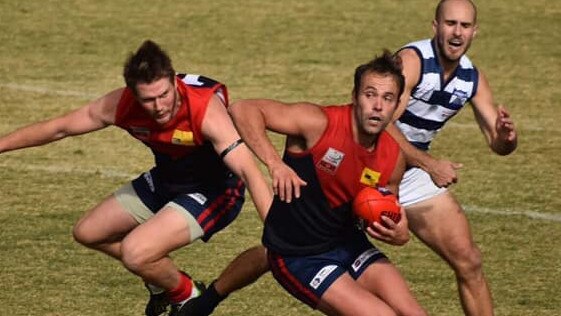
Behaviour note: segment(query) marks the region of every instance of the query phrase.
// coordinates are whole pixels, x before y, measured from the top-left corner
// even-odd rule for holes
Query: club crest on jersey
[[[322,158],[317,164],[318,168],[332,174],[335,174],[344,157],[344,153],[330,147],[326,152]]]
[[[130,128],[130,130],[133,136],[139,139],[144,140],[148,140],[150,137],[151,133],[149,129],[145,127],[134,127],[134,126]]]
[[[378,182],[380,178],[381,174],[378,172],[373,170],[366,167],[365,167],[361,173],[360,182],[368,186],[375,186]]]
[[[454,90],[451,96],[450,101],[449,103],[453,105],[460,106],[461,106],[467,101],[468,97],[466,92],[461,90],[454,89]]]
[[[194,142],[193,133],[189,131],[184,131],[176,129],[173,133],[171,141],[173,144],[189,146],[187,145],[194,145]]]

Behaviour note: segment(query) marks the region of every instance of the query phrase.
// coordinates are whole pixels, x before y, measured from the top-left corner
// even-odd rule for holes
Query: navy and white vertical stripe
[[[401,49],[410,48],[415,50],[421,59],[421,76],[419,82],[412,91],[408,106],[396,124],[408,140],[419,149],[428,150],[431,142],[442,127],[451,118],[475,95],[478,82],[478,72],[467,56],[462,56],[458,66],[455,71],[445,83],[444,75],[435,51],[434,43],[430,39],[409,43]]]

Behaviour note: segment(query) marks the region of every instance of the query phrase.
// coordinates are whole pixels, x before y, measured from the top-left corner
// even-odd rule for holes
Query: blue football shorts
[[[185,216],[191,231],[191,242],[199,238],[206,242],[217,232],[229,225],[239,214],[245,199],[245,186],[239,178],[233,175],[225,180],[225,185],[218,189],[213,188],[195,189],[190,192],[184,192],[180,193],[172,192],[152,177],[150,172],[146,172],[137,178],[124,185],[114,193],[115,196],[122,206],[134,217],[137,222],[142,223],[146,221],[160,210],[166,207],[171,207]]]
[[[342,275],[347,272],[355,280],[359,278],[366,268],[378,260],[388,258],[370,242],[363,232],[350,238],[342,245],[330,251],[315,255],[305,256],[283,256],[268,250],[268,258],[272,273],[274,277],[281,286],[294,297],[311,307],[315,309],[325,291]]]

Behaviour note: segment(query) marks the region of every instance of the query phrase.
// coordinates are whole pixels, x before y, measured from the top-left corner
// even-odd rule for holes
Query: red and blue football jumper
[[[176,78],[176,87],[181,99],[176,115],[163,126],[156,123],[137,101],[131,89],[125,88],[118,105],[114,124],[123,129],[150,148],[154,155],[156,165],[150,171],[140,176],[132,182],[134,189],[144,204],[155,213],[171,200],[180,204],[196,218],[205,233],[203,240],[207,240],[213,233],[228,225],[238,214],[243,203],[245,187],[242,181],[228,169],[209,141],[205,139],[201,131],[202,124],[209,101],[214,94],[222,95],[224,103],[228,106],[227,86],[204,76],[179,74]]]

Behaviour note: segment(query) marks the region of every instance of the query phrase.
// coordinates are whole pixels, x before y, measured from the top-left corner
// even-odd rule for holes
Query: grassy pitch
[[[169,51],[177,70],[208,75],[229,85],[231,99],[263,97],[293,101],[304,100],[324,104],[341,104],[350,101],[353,69],[385,48],[394,50],[407,42],[431,36],[431,22],[435,1],[424,0],[338,1],[273,1],[269,0],[144,2],[140,1],[29,0],[25,1],[0,1],[0,135],[28,123],[61,114],[123,84],[121,74],[125,57],[149,37]],[[499,0],[478,2],[480,28],[469,55],[489,78],[497,100],[511,110],[519,130],[519,148],[512,156],[500,157],[491,154],[467,107],[434,142],[433,154],[464,163],[459,182],[452,189],[467,209],[476,241],[484,254],[485,271],[493,291],[497,315],[553,315],[561,313],[561,243],[561,135],[559,101],[561,97],[561,64],[560,51],[561,2],[540,0],[524,2]],[[71,231],[74,222],[101,199],[153,163],[147,150],[119,129],[112,128],[89,135],[67,139],[48,146],[0,155],[0,264],[2,315],[142,315],[146,296],[142,283],[111,258],[81,247],[72,240]],[[403,272],[420,302],[434,315],[461,315],[453,275],[448,267],[416,239],[401,248],[380,245]],[[177,263],[195,277],[210,282],[237,253],[259,242],[261,225],[250,202],[237,221],[207,244],[196,243],[173,254]],[[216,315],[313,315],[318,314],[287,295],[268,274],[251,286],[234,294],[217,309]]]

